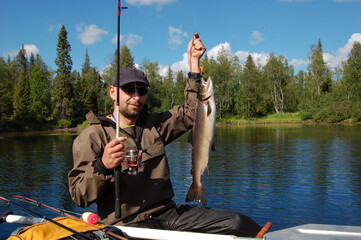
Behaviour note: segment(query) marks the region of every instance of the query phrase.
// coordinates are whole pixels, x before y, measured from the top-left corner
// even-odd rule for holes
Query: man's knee
[[[237,212],[235,212],[233,219],[229,219],[231,228],[230,230],[233,231],[232,235],[240,236],[245,237],[255,237],[257,234],[261,229],[261,227],[255,222],[250,218],[247,216]]]

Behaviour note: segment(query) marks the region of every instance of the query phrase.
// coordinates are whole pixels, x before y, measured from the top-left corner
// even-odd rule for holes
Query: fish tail
[[[196,186],[193,182],[189,189],[186,198],[185,202],[195,201],[202,204],[203,206],[207,206],[207,200],[205,192],[202,185]]]

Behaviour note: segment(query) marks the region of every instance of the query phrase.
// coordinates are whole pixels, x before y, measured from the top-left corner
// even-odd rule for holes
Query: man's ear
[[[109,88],[109,92],[110,98],[114,101],[116,101],[116,95],[117,87],[111,86]]]

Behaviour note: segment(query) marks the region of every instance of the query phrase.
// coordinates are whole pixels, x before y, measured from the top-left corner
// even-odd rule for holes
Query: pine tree
[[[14,93],[13,108],[14,108],[13,115],[13,119],[21,122],[25,122],[31,118],[31,110],[30,108],[31,104],[30,87],[28,75],[28,62],[26,56],[26,52],[23,45],[21,49],[20,49],[16,58],[18,69],[19,75],[14,87]]]
[[[321,40],[319,40],[317,45],[315,45],[311,46],[311,51],[309,59],[310,63],[308,66],[309,76],[308,82],[309,90],[311,94],[311,97],[316,96],[320,96],[321,94],[322,93],[331,91],[331,72],[327,67],[323,59],[323,52],[322,47]]]
[[[13,113],[13,98],[14,82],[16,82],[16,76],[17,71],[15,67],[15,62],[10,60],[9,58],[7,62],[2,58],[0,56],[0,121],[8,121],[11,117]]]
[[[186,84],[187,79],[185,73],[182,71],[178,71],[176,74],[175,91],[175,105],[179,105],[183,104],[185,100],[184,91]]]
[[[103,74],[102,75],[103,85],[98,102],[99,102],[99,106],[100,112],[106,113],[112,111],[113,107],[113,103],[109,97],[109,87],[113,82],[116,76],[117,68],[116,69],[117,63],[117,50],[116,52],[115,50],[113,59],[111,61],[110,66],[106,69],[105,69]],[[121,69],[125,67],[133,67],[135,66],[134,59],[129,49],[125,44],[121,49],[120,56],[120,65],[119,63],[120,69]]]
[[[54,80],[53,87],[53,115],[58,118],[62,119],[71,120],[74,112],[73,105],[74,98],[73,95],[73,86],[71,74],[72,64],[71,56],[70,55],[71,47],[67,39],[67,32],[63,24],[59,33],[57,47],[57,57],[55,63],[58,67],[56,71],[56,76]]]
[[[87,112],[91,110],[96,113],[98,113],[98,98],[100,86],[100,78],[99,74],[96,69],[90,66],[90,59],[87,51],[86,51],[84,63],[82,67],[82,72],[81,76],[78,97],[80,104],[80,112],[83,117]]]
[[[148,59],[144,59],[142,63],[142,69],[146,75],[149,81],[150,85],[150,90],[147,96],[147,104],[149,111],[154,112],[159,111],[162,105],[161,101],[159,97],[161,93],[161,80],[160,82],[161,77],[159,74],[159,67],[157,62],[152,62]]]
[[[135,63],[134,64],[134,59],[131,53],[129,48],[125,45],[124,44],[121,48],[120,57],[120,69],[127,67],[134,67]]]
[[[41,58],[38,53],[35,59],[32,53],[30,60],[29,69],[29,78],[31,94],[31,108],[34,113],[38,119],[43,119],[49,117],[51,113],[51,94],[50,90],[51,84],[51,74],[46,65]]]
[[[251,55],[248,55],[242,72],[241,81],[241,88],[239,96],[239,100],[237,101],[237,105],[241,115],[246,118],[255,117],[258,115],[260,109],[259,109],[258,105],[260,101],[258,84],[260,80],[260,72],[255,64],[253,59]]]

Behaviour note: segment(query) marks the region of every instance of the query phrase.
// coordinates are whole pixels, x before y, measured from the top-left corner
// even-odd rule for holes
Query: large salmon
[[[216,118],[216,110],[213,85],[211,78],[207,80],[202,78],[201,83],[197,97],[197,101],[195,117],[193,127],[191,134],[192,152],[192,170],[193,180],[186,197],[186,201],[196,201],[205,206],[207,205],[207,201],[205,193],[201,183],[201,176],[207,169],[210,150],[213,146]]]

